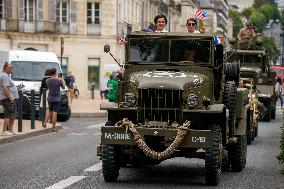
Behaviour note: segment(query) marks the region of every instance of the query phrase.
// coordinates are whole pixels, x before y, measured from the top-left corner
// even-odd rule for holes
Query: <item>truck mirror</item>
[[[104,47],[104,52],[107,53],[110,51],[110,45],[106,44]]]

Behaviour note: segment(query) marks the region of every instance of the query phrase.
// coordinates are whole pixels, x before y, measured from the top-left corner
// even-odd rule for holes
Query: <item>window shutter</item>
[[[24,12],[24,0],[19,0],[19,18],[20,20],[24,20],[25,15]]]
[[[6,17],[7,19],[11,19],[12,17],[12,13],[13,1],[9,0],[11,1],[6,1]]]
[[[71,0],[71,4],[70,8],[71,6],[70,15],[70,31],[71,35],[73,32],[73,34],[77,32],[77,17],[76,12],[77,14],[76,10],[77,12],[77,2],[75,0]]]
[[[44,31],[44,23],[43,8],[43,0],[37,0],[37,22],[38,20],[37,25],[38,32],[39,31],[41,32]]]
[[[49,0],[48,10],[49,14],[49,20],[51,21],[55,21],[56,19],[56,0]]]

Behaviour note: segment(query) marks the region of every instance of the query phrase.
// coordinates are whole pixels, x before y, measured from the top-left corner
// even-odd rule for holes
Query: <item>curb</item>
[[[83,112],[79,113],[75,112],[74,114],[72,111],[71,117],[74,118],[94,118],[105,117],[107,116],[107,112],[97,112],[93,113],[89,112]]]
[[[0,139],[0,145],[8,143],[10,143],[21,140],[37,136],[49,133],[51,133],[52,128],[47,128],[45,129],[36,131],[28,133],[22,134],[17,135],[2,139]],[[63,126],[56,126],[57,130],[62,130],[63,128]]]

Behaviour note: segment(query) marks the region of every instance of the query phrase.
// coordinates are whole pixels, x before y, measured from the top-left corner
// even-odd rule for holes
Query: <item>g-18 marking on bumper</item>
[[[192,137],[192,142],[195,143],[205,143],[206,141],[206,137]]]
[[[131,135],[128,133],[104,133],[104,137],[105,139],[118,140],[129,140],[131,139]]]

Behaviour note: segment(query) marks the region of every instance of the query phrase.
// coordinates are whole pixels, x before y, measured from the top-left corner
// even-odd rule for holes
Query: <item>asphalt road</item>
[[[72,119],[66,123],[65,129],[56,133],[52,133],[0,146],[0,189],[10,189],[22,188],[33,189],[46,188],[50,189],[61,188],[147,188],[207,188],[204,179],[204,160],[177,158],[165,161],[159,165],[153,167],[139,168],[141,169],[125,168],[121,169],[118,182],[112,183],[105,183],[101,175],[101,162],[96,155],[96,147],[99,143],[99,127],[105,122],[106,118],[98,118],[94,119]],[[279,153],[280,136],[282,121],[282,116],[279,109],[276,118],[277,119],[269,123],[260,123],[259,127],[259,135],[252,144],[248,148],[247,166],[241,173],[229,172],[222,173],[220,185],[211,188],[284,188],[284,176],[280,174],[280,166],[276,158]]]

